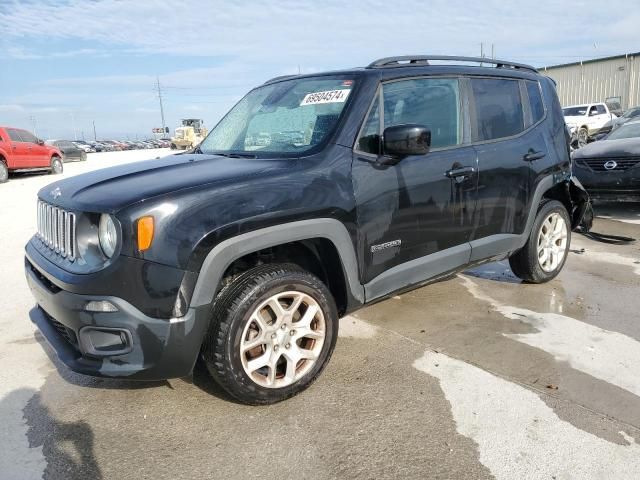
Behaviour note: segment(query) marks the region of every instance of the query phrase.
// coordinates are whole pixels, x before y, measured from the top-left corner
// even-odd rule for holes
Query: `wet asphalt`
[[[0,186],[0,254],[3,307],[0,311],[0,422],[0,479],[104,479],[243,478],[376,479],[419,478],[441,479],[528,478],[633,478],[640,469],[640,378],[635,361],[640,359],[640,245],[607,245],[575,234],[565,269],[554,281],[543,285],[522,285],[505,262],[487,264],[451,278],[375,304],[342,319],[337,347],[329,366],[311,389],[285,402],[267,407],[248,407],[231,401],[199,366],[190,378],[150,383],[97,379],[74,374],[65,368],[27,319],[33,303],[23,277],[22,247],[34,229],[36,191],[52,178],[25,175]],[[598,205],[595,231],[640,238],[640,204]],[[104,164],[150,157],[148,151],[92,155],[87,164],[67,165],[67,176]],[[580,444],[589,455],[580,457]]]

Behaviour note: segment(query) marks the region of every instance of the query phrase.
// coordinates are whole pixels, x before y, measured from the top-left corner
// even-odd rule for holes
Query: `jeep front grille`
[[[39,200],[37,206],[37,234],[47,247],[64,258],[74,261],[76,257],[76,216],[75,214],[53,206]]]

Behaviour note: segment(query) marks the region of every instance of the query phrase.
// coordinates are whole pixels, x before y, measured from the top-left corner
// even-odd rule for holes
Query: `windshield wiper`
[[[223,156],[229,158],[243,158],[254,159],[258,157],[254,154],[245,153],[225,152],[208,152],[208,154],[213,155]]]

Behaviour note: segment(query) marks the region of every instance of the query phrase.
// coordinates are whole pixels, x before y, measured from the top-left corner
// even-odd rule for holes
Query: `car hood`
[[[188,155],[180,154],[157,159],[132,163],[98,170],[55,182],[40,190],[38,196],[43,200],[69,210],[113,213],[129,205],[170,192],[217,183],[235,182],[248,177],[259,177],[271,171],[284,169],[293,159],[255,159],[231,158],[213,155]]]
[[[573,158],[582,158],[613,157],[636,156],[640,156],[640,138],[627,138],[629,139],[607,140],[602,140],[587,145],[574,152]]]

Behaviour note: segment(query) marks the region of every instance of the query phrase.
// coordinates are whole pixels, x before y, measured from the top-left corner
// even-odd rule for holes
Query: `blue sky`
[[[246,1],[225,2],[202,0],[153,1],[85,0],[0,0],[0,123],[32,129],[36,125],[38,135],[45,138],[93,137],[93,120],[100,138],[149,138],[152,127],[161,125],[155,85],[157,75],[164,90],[166,124],[173,129],[182,117],[203,118],[210,127],[250,88],[276,75],[367,65],[374,58],[413,53],[479,55],[481,41],[488,53],[493,42],[497,57],[541,66],[640,51],[640,10],[629,7],[631,2],[615,0],[600,2],[568,0],[562,1],[447,0],[387,1]]]

